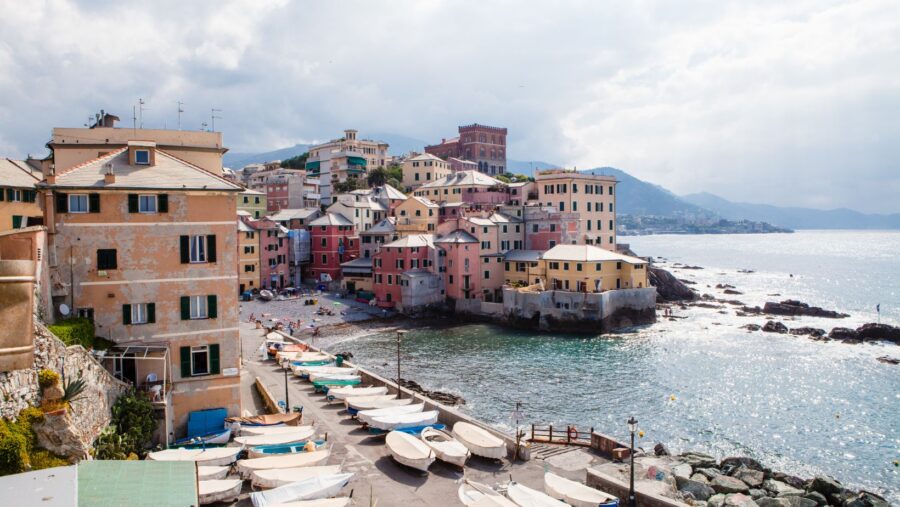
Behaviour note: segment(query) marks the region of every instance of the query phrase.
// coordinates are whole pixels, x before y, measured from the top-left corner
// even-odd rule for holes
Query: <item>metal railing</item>
[[[574,425],[567,425],[562,427],[550,425],[536,425],[532,424],[531,429],[530,442],[584,446],[589,447],[591,443],[591,436],[594,430],[593,427],[586,431]]]

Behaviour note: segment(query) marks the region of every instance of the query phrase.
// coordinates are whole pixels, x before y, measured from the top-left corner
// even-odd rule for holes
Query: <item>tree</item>
[[[301,169],[305,169],[306,162],[310,153],[305,152],[301,154],[281,161],[280,165],[282,168]]]
[[[504,174],[499,174],[494,176],[494,178],[501,181],[505,183],[509,183],[512,181],[510,177],[508,175]]]
[[[382,186],[386,183],[390,176],[387,170],[383,167],[377,167],[368,172],[367,180],[369,187]]]

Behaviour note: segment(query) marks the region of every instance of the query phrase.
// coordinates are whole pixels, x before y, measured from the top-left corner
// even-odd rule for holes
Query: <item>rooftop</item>
[[[430,234],[414,234],[399,239],[390,243],[382,245],[383,248],[421,247],[434,247],[434,235]]]
[[[78,505],[89,505],[93,507],[131,506],[198,505],[196,464],[192,462],[138,460],[132,461],[127,460],[115,461],[93,460],[80,462],[77,468],[78,474]]]
[[[457,229],[435,241],[436,244],[449,244],[472,243],[478,243],[478,239],[473,236],[469,233],[461,229]]]
[[[353,226],[353,222],[348,219],[343,214],[330,212],[312,221],[307,225],[314,226]]]
[[[298,209],[282,209],[270,217],[272,220],[279,221],[285,221],[293,219],[305,219],[319,212],[319,208],[302,208]]]
[[[568,178],[573,178],[612,183],[616,183],[617,181],[614,176],[605,176],[595,175],[568,169],[549,169],[545,170],[535,171],[535,180],[538,181],[551,179]]]
[[[41,172],[30,166],[25,161],[13,160],[3,157],[0,161],[0,185],[11,187],[16,187],[33,188],[37,182],[43,178]]]
[[[375,233],[392,233],[396,231],[396,217],[389,217],[385,219],[374,225],[362,234]]]
[[[540,250],[511,250],[507,251],[504,257],[506,261],[517,262],[535,261],[540,260],[542,255],[544,252]]]
[[[503,182],[478,171],[459,171],[457,172],[430,182],[421,186],[420,189],[435,188],[449,186],[469,186],[474,185],[491,187],[489,186],[505,185]]]
[[[647,264],[647,261],[635,257],[624,255],[597,247],[592,245],[558,245],[544,252],[543,259],[549,261],[576,261],[589,262],[612,261],[620,261],[632,264]]]

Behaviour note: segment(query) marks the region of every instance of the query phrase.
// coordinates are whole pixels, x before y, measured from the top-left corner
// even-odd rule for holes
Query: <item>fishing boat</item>
[[[505,442],[484,429],[467,422],[460,421],[454,424],[452,433],[454,437],[471,451],[475,455],[487,458],[496,459],[501,459],[507,455],[507,450]]]
[[[324,374],[348,374],[350,375],[358,373],[358,369],[349,367],[327,366],[304,366],[290,365],[294,375],[303,378],[309,378],[311,374],[319,373]]]
[[[394,460],[403,465],[425,472],[427,472],[428,468],[435,460],[435,453],[426,445],[416,437],[403,432],[391,431],[386,438],[386,444]]]
[[[199,465],[210,466],[218,466],[229,465],[234,462],[242,449],[239,447],[217,447],[219,448],[195,449],[168,449],[149,453],[146,459],[157,461],[191,461],[195,462]]]
[[[498,492],[484,484],[464,479],[458,490],[458,496],[461,502],[466,506],[489,507],[519,507],[516,503],[503,496]]]
[[[230,467],[226,466],[197,466],[197,471],[198,481],[224,479],[227,475],[228,471]]]
[[[320,465],[327,459],[330,453],[330,449],[324,449],[319,451],[291,454],[278,455],[270,457],[238,460],[236,466],[239,473],[244,477],[249,476],[252,472],[260,470],[282,469],[311,466]]]
[[[226,428],[226,429],[186,438],[180,439],[175,441],[174,446],[178,447],[190,445],[195,447],[216,444],[226,444],[230,440],[231,434],[231,428]]]
[[[323,466],[296,467],[281,469],[259,470],[255,471],[250,474],[251,484],[255,487],[268,489],[277,487],[309,478],[324,475],[332,475],[341,472],[341,465],[329,465]]]
[[[357,411],[372,410],[391,407],[407,405],[411,404],[415,399],[410,397],[397,399],[395,395],[377,395],[373,396],[355,396],[343,399],[344,403],[350,415],[356,415]]]
[[[568,507],[567,503],[556,499],[540,491],[530,488],[518,483],[510,482],[507,486],[506,491],[506,495],[517,504],[522,507]]]
[[[357,413],[358,420],[364,424],[371,425],[372,420],[376,417],[380,417],[397,415],[419,413],[424,411],[424,403],[419,403],[414,405],[404,405],[379,409],[361,411]]]
[[[277,507],[346,507],[350,505],[351,499],[348,497],[335,497],[337,498],[332,498],[312,500],[305,500],[278,504]]]
[[[371,435],[380,436],[385,435],[391,431],[397,431],[406,433],[418,437],[422,431],[428,428],[431,428],[443,431],[447,429],[444,424],[431,424],[425,425],[415,426],[390,430],[384,430],[372,427],[368,427],[368,431]]]
[[[294,501],[323,499],[337,495],[349,482],[353,475],[352,473],[336,473],[338,474],[316,476],[275,488],[250,494],[251,501],[254,507],[268,507]]]
[[[426,446],[433,450],[437,459],[461,468],[463,468],[470,455],[470,451],[462,444],[456,440],[448,433],[444,431],[430,427],[422,430],[419,436]]]
[[[285,414],[268,414],[251,416],[233,417],[226,418],[225,421],[231,423],[240,423],[242,428],[249,426],[276,426],[280,425],[297,426],[302,418],[300,413],[293,412]]]
[[[428,425],[436,423],[439,415],[437,410],[417,413],[412,413],[374,417],[368,425],[374,428],[384,430],[393,430],[418,426]]]
[[[332,387],[355,386],[361,384],[361,379],[358,375],[353,378],[343,379],[322,379],[311,382],[317,391],[326,392]]]
[[[324,448],[326,444],[325,440],[308,440],[289,444],[255,446],[248,449],[248,458],[259,458],[282,454],[289,454],[303,452],[310,452],[315,450],[319,450]],[[310,449],[309,443],[312,443],[312,448]]]
[[[343,380],[361,382],[361,376],[357,374],[329,373],[311,373],[308,378],[314,383],[324,381],[338,381]]]
[[[276,435],[296,432],[299,426],[273,425],[275,426],[254,426],[242,427],[240,431],[241,436],[268,435]]]
[[[282,364],[287,361],[295,359],[298,354],[306,352],[308,349],[308,345],[301,343],[287,343],[273,352],[270,348],[269,353],[274,356],[277,363]]]
[[[595,507],[601,505],[618,505],[618,498],[607,494],[603,492],[580,483],[562,477],[547,471],[544,476],[544,489],[547,494],[553,498],[564,501],[574,507]]]
[[[260,300],[265,301],[270,301],[274,298],[274,294],[271,291],[263,289],[264,290],[260,290],[258,296]]]
[[[304,363],[319,361],[333,361],[333,357],[326,353],[311,351],[307,351],[305,352],[300,352],[294,353],[290,359],[292,363],[298,366],[304,366]]]
[[[244,436],[236,437],[234,441],[245,447],[265,446],[270,445],[290,444],[308,440],[313,435],[315,431],[312,426],[296,426],[294,432],[277,434]]]
[[[218,502],[223,502],[235,500],[240,494],[243,482],[241,479],[225,479],[221,480],[202,480],[198,482],[199,502],[201,505],[205,505]]]
[[[361,396],[386,395],[388,391],[387,387],[382,386],[364,387],[358,387],[348,386],[346,387],[336,388],[330,389],[327,396],[329,400],[338,401],[342,401],[347,398]]]

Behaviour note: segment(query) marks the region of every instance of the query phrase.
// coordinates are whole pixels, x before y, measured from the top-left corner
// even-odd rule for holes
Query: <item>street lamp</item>
[[[638,421],[632,415],[627,422],[631,437],[630,461],[631,461],[630,479],[629,502],[629,507],[635,507],[636,504],[635,499],[634,472],[634,448],[635,434],[637,430]]]
[[[283,368],[284,373],[285,387],[285,413],[290,413],[289,393],[288,384],[288,368]]]
[[[401,384],[400,380],[402,375],[400,374],[401,368],[400,349],[402,336],[407,332],[404,330],[397,330],[397,336],[396,340],[397,348],[397,397],[398,399],[402,398]]]

